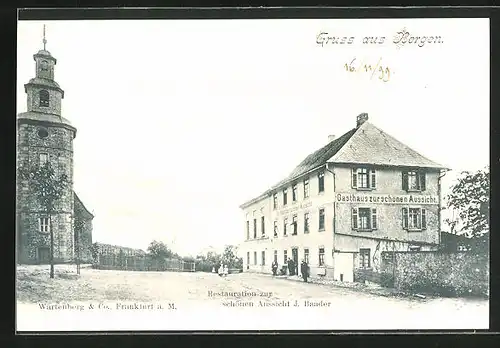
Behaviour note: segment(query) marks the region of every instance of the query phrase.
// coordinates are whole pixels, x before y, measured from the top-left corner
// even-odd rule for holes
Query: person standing
[[[292,276],[295,274],[295,266],[293,261],[290,257],[288,260],[288,265],[289,275]]]
[[[273,276],[276,276],[277,274],[278,264],[276,260],[274,260],[272,264],[272,268]]]
[[[308,282],[309,272],[309,266],[305,260],[302,260],[301,265],[301,272],[304,282]]]

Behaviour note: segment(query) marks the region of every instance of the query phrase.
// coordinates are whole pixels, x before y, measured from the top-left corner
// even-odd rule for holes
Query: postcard
[[[16,320],[18,332],[269,330],[336,330],[487,329],[489,325],[489,77],[490,71],[489,20],[485,18],[218,19],[94,20],[19,20],[17,62]]]

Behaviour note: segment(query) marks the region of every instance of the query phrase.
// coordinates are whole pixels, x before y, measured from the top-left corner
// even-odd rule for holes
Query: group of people
[[[228,275],[228,269],[227,265],[220,264],[217,271],[218,275],[222,277],[224,276],[224,277]],[[214,268],[213,266],[212,273],[216,273],[215,266]]]
[[[286,268],[288,268],[288,274],[292,276],[295,275],[296,267],[294,260],[290,258],[288,258],[287,263],[287,265],[283,267],[281,274],[284,275],[286,274]],[[304,281],[305,282],[307,282],[310,275],[310,268],[308,264],[305,260],[302,260],[300,270],[301,270],[301,274]],[[273,276],[276,276],[278,271],[279,266],[276,260],[274,260],[272,264],[272,268]]]

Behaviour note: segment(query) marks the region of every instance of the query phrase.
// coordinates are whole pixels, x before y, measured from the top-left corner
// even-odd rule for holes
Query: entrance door
[[[46,264],[49,263],[50,259],[49,254],[50,256],[49,248],[47,247],[39,247],[38,250],[38,262],[42,264]]]
[[[298,249],[296,248],[292,248],[292,258],[294,262],[295,268],[295,275],[298,274]]]

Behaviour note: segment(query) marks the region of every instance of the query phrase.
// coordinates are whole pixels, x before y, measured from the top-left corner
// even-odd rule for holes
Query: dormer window
[[[41,70],[42,71],[48,71],[48,62],[46,60],[42,60],[44,61],[41,61],[41,66],[40,64]]]
[[[39,98],[40,104],[39,102],[40,107],[48,107],[49,105],[49,92],[46,90],[41,90],[39,93]]]

